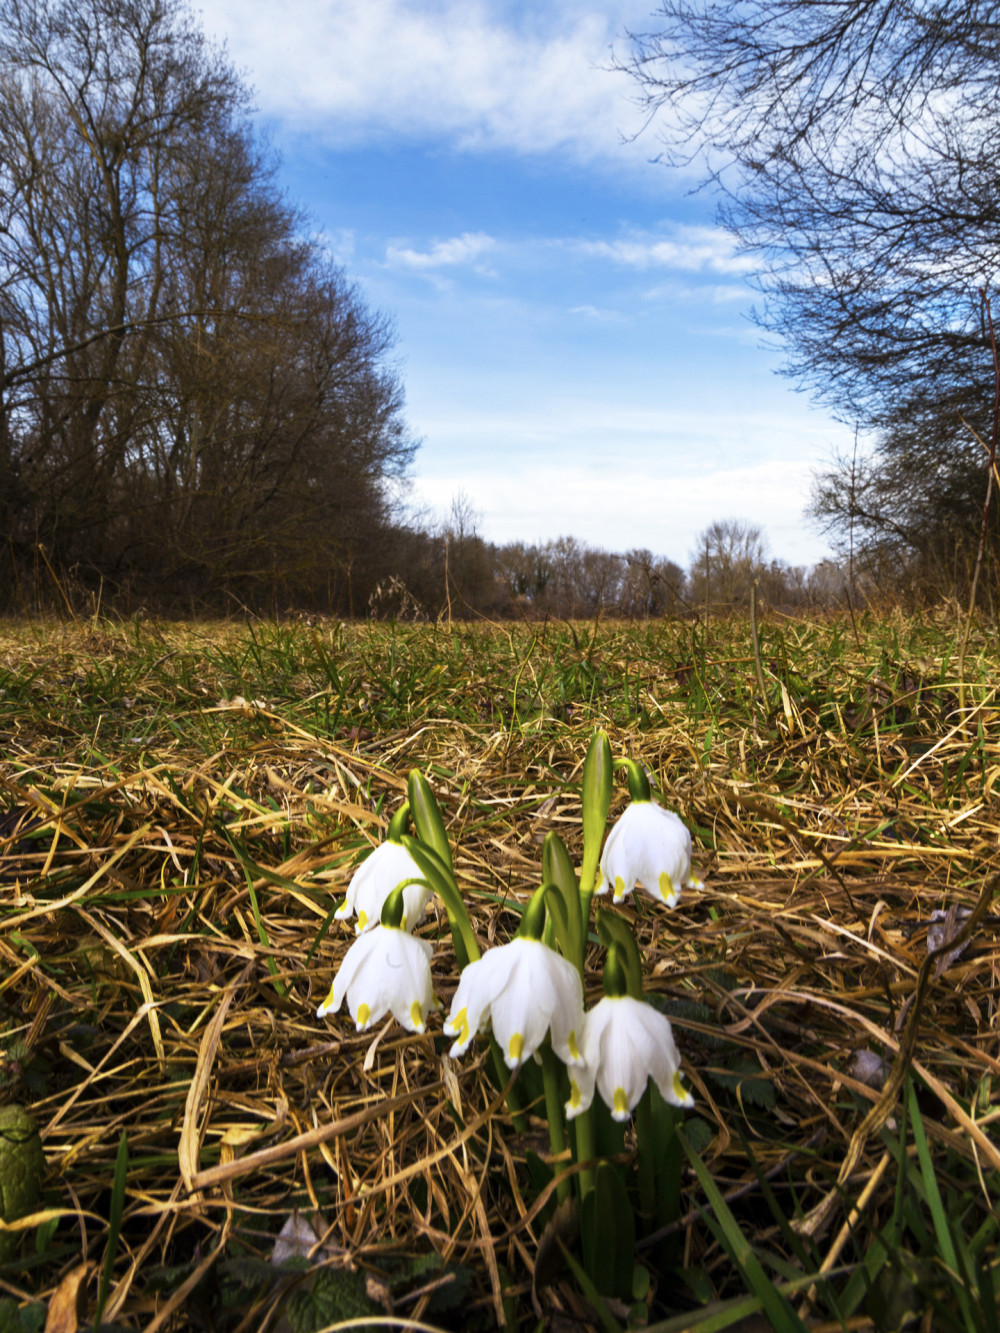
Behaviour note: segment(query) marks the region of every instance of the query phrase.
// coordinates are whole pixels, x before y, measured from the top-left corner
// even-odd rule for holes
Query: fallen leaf
[[[94,1265],[92,1261],[84,1261],[78,1265],[65,1276],[49,1300],[44,1333],[76,1333],[80,1322],[82,1289]]]
[[[947,911],[939,909],[932,912],[927,937],[928,952],[933,953],[945,948],[957,935],[971,913],[970,909],[953,904]],[[940,956],[935,963],[933,975],[935,979],[948,969],[966,950],[971,942],[971,938]]]
[[[317,1265],[325,1259],[345,1254],[343,1250],[333,1239],[328,1239],[317,1252],[313,1253],[328,1230],[328,1225],[321,1212],[308,1216],[295,1208],[287,1218],[275,1241],[270,1258],[271,1263],[279,1265],[292,1258],[313,1258]]]

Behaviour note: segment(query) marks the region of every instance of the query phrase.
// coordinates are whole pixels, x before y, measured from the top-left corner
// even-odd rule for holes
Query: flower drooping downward
[[[434,1004],[430,968],[433,945],[411,935],[399,926],[379,925],[358,937],[348,951],[334,979],[329,995],[317,1011],[318,1018],[338,1012],[345,997],[357,1031],[364,1031],[390,1011],[404,1029],[421,1034],[425,1029],[425,1016]]]
[[[609,1107],[615,1120],[627,1121],[645,1090],[648,1078],[652,1079],[667,1102],[679,1107],[693,1107],[693,1099],[681,1082],[679,1074],[680,1059],[668,1019],[646,1002],[624,994],[616,997],[604,996],[586,1016],[582,1045],[585,1067],[571,1073],[571,1097],[566,1106],[567,1117],[573,1118],[589,1107],[593,1099],[595,1081],[602,1098]]]
[[[335,913],[335,920],[345,920],[357,913],[356,933],[360,934],[378,924],[384,903],[393,889],[407,880],[423,878],[421,870],[398,838],[404,830],[409,807],[405,802],[390,823],[387,841],[380,844],[359,867],[352,879],[344,902]],[[410,884],[404,889],[402,927],[412,931],[424,918],[431,891],[425,884]]]
[[[502,1050],[507,1067],[513,1071],[536,1051],[550,1030],[553,1050],[568,1065],[582,1064],[578,1041],[583,1022],[583,991],[578,969],[540,940],[519,936],[504,945],[491,950],[463,970],[443,1032],[457,1038],[449,1053],[454,1058],[464,1054],[475,1034],[492,1022],[493,1033]]]
[[[570,1120],[590,1108],[596,1086],[616,1121],[627,1122],[646,1089],[648,1079],[652,1078],[666,1102],[679,1107],[693,1107],[693,1099],[679,1078],[680,1059],[669,1020],[648,1003],[625,993],[624,974],[612,945],[605,969],[605,995],[586,1015],[581,1046],[585,1067],[570,1071],[571,1095],[564,1110]]]
[[[651,801],[647,778],[632,761],[628,761],[629,781],[634,801],[623,813],[608,836],[600,862],[595,893],[604,894],[612,887],[614,903],[618,903],[631,894],[637,882],[655,899],[673,908],[676,904],[682,887],[703,888],[702,882],[691,872],[692,839],[688,829],[677,815]]]

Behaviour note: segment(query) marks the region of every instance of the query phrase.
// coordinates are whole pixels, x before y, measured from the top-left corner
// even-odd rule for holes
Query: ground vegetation
[[[24,1107],[39,1129],[47,1165],[37,1205],[3,1271],[2,1314],[10,1327],[40,1329],[55,1295],[86,1324],[126,1329],[286,1327],[310,1333],[346,1317],[418,1318],[434,1329],[548,1325],[724,1328],[753,1315],[780,1289],[780,1327],[898,1328],[910,1311],[931,1312],[934,1328],[993,1328],[997,1274],[996,1009],[997,647],[989,625],[975,625],[960,678],[952,612],[761,620],[755,645],[745,618],[531,626],[174,624],[149,620],[6,624],[0,633],[5,753],[0,769],[0,1101]],[[359,859],[382,838],[414,765],[428,773],[456,854],[455,870],[482,947],[508,939],[537,883],[543,836],[557,829],[575,860],[582,846],[576,785],[595,724],[606,728],[614,751],[642,757],[662,799],[691,828],[703,891],[686,890],[673,912],[632,899],[623,909],[640,942],[653,999],[670,1017],[696,1107],[685,1115],[676,1222],[635,1254],[649,1281],[630,1307],[596,1312],[560,1256],[549,1191],[553,1171],[541,1108],[516,1128],[492,1077],[487,1048],[453,1066],[436,1017],[422,1037],[389,1025],[359,1036],[344,1013],[315,1017],[353,933],[332,918]],[[437,946],[434,971],[445,1007],[457,980],[444,915],[432,911],[419,933]],[[597,944],[588,949],[588,990],[600,993]]]

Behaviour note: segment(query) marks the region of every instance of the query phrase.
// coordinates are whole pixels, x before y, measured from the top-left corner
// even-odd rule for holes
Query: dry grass
[[[855,1242],[838,1234],[850,1201],[871,1184],[866,1215],[875,1226],[893,1198],[881,1127],[894,1112],[904,1063],[916,1072],[935,1158],[947,1176],[982,1183],[979,1208],[990,1208],[1000,1157],[995,1139],[1000,961],[991,901],[1000,830],[996,646],[974,638],[968,664],[970,713],[959,717],[948,621],[891,619],[850,626],[773,621],[763,629],[769,701],[757,698],[747,626],[736,621],[702,632],[685,625],[480,628],[297,626],[9,625],[0,629],[0,951],[3,1097],[27,1103],[40,1125],[49,1169],[39,1256],[7,1270],[2,1289],[21,1303],[46,1299],[81,1259],[95,1263],[84,1297],[92,1321],[119,1139],[126,1130],[129,1159],[124,1213],[103,1320],[131,1328],[263,1328],[287,1306],[294,1275],[270,1282],[264,1262],[293,1209],[323,1214],[322,1262],[366,1273],[368,1295],[395,1314],[448,1327],[495,1323],[504,1298],[526,1317],[541,1219],[524,1154],[547,1151],[545,1135],[515,1133],[483,1055],[451,1067],[438,1022],[421,1038],[393,1026],[357,1036],[347,1016],[313,1017],[351,937],[331,916],[361,851],[378,839],[414,765],[428,773],[456,848],[456,870],[484,946],[517,927],[516,908],[538,884],[541,840],[555,828],[577,859],[581,845],[577,783],[594,724],[606,726],[615,752],[642,758],[692,829],[706,886],[667,915],[637,901],[628,908],[647,958],[648,987],[668,1006],[698,1106],[687,1122],[707,1164],[761,1244],[781,1245],[748,1165],[745,1139],[820,1260],[857,1263]],[[684,1176],[681,1261],[705,1269],[719,1296],[733,1292],[733,1265],[699,1218],[697,1180]],[[930,912],[977,908],[982,912],[961,956],[927,961]],[[445,1004],[457,979],[443,914],[421,932],[440,942],[432,967]],[[588,1317],[565,1274],[539,1296],[548,1310]],[[592,947],[590,981],[599,988],[600,949]]]

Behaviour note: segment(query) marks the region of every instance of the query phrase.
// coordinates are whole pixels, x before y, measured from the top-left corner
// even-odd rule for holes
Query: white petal
[[[593,1100],[595,1084],[595,1071],[586,1065],[569,1069],[570,1089],[570,1097],[563,1106],[568,1121],[588,1110]]]
[[[632,892],[637,882],[654,898],[673,907],[683,886],[691,882],[691,840],[689,831],[677,815],[652,802],[635,802],[626,809],[609,835],[601,861],[602,871],[614,891],[615,901],[619,901]]]
[[[488,1024],[493,995],[497,987],[503,984],[506,971],[501,949],[493,949],[464,968],[451,1007],[449,1017],[444,1026],[444,1034],[458,1038],[448,1053],[453,1059],[464,1054],[475,1035]]]
[[[433,1006],[433,995],[429,962],[434,948],[427,942],[416,938],[400,928],[384,928],[389,933],[381,960],[379,976],[381,996],[385,1006],[403,1027],[412,1032],[423,1032],[427,1014]]]
[[[648,1079],[652,1077],[664,1098],[676,1106],[692,1106],[693,1100],[676,1078],[680,1061],[669,1020],[647,1003],[624,995],[617,997],[605,997],[587,1014],[582,1049],[587,1065],[587,1078],[596,1077],[597,1088],[617,1121],[627,1120],[645,1091]],[[577,1079],[582,1095],[584,1083]]]
[[[316,1014],[320,1017],[339,1011],[344,998],[357,972],[364,964],[372,945],[371,939],[357,939],[351,946],[344,958],[334,979],[328,1001],[321,1005]]]
[[[378,846],[359,867],[352,879],[344,902],[334,915],[336,919],[343,920],[356,913],[358,917],[358,933],[372,929],[380,923],[382,907],[392,890],[407,879],[422,878],[421,872],[405,847],[392,841],[386,841]],[[415,884],[404,889],[404,912],[406,928],[411,931],[423,920],[431,894],[428,888]]]
[[[504,985],[493,998],[491,1006],[493,1033],[502,1050],[508,1068],[515,1069],[539,1048],[549,1028],[552,1007],[558,998],[544,969],[534,971],[531,956],[521,949],[509,959],[509,971]],[[541,949],[551,953],[543,943],[521,939],[503,947],[509,949],[514,945],[536,944]]]
[[[603,1000],[608,1004],[610,1019],[602,1034],[597,1082],[601,1095],[616,1120],[627,1120],[644,1092],[648,1078],[653,1054],[648,1041],[648,1035],[635,1010],[649,1007],[627,995]]]
[[[434,1004],[429,963],[433,950],[431,945],[398,928],[377,927],[358,937],[347,953],[334,981],[329,1004],[320,1007],[320,1015],[337,1011],[346,995],[349,1009],[359,1031],[364,1031],[390,1011],[404,1027],[411,1031],[423,1031],[426,1015]]]

